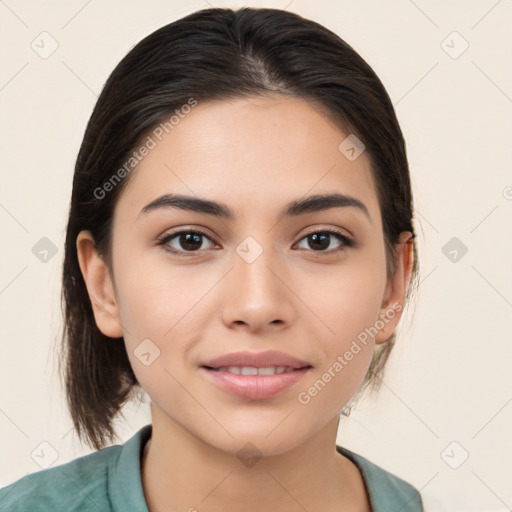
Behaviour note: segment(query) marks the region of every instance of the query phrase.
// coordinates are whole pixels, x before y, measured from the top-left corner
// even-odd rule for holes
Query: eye
[[[210,238],[203,232],[199,230],[184,230],[169,234],[166,234],[158,240],[158,245],[173,253],[186,256],[186,253],[196,253],[202,248],[204,239],[208,240],[212,246],[214,245]]]
[[[215,244],[207,234],[199,230],[192,229],[166,234],[159,238],[157,244],[170,252],[181,256],[185,256],[200,252],[201,249],[205,249],[203,243],[205,239],[211,244],[206,249],[212,248]],[[309,233],[300,240],[306,240],[306,242],[316,253],[329,252],[327,253],[341,251],[348,247],[352,247],[354,243],[349,237],[335,230],[320,230]],[[332,248],[331,245],[333,236],[338,242],[338,247]]]
[[[315,248],[314,252],[335,252],[340,251],[347,247],[352,247],[354,244],[350,238],[343,234],[335,230],[322,230],[309,233],[303,238],[310,247]],[[328,251],[327,250],[331,244],[333,236],[337,239],[339,243],[338,247]]]

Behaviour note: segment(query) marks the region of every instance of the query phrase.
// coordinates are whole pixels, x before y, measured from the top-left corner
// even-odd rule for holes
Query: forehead
[[[132,173],[118,203],[126,215],[137,215],[146,204],[165,193],[178,193],[214,199],[230,205],[233,210],[241,215],[254,210],[269,211],[306,195],[338,192],[356,197],[364,202],[373,217],[378,216],[378,202],[369,160],[364,152],[354,160],[349,160],[339,148],[348,135],[324,115],[318,105],[298,98],[275,95],[266,97],[253,97],[200,103],[174,120],[174,125],[149,134],[154,144]]]

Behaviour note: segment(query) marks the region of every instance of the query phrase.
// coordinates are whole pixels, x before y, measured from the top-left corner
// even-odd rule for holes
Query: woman
[[[412,196],[405,145],[389,96],[375,73],[353,49],[327,28],[289,12],[273,9],[203,9],[158,30],[137,44],[111,73],[90,118],[76,164],[66,241],[63,281],[65,325],[63,358],[68,401],[77,434],[98,452],[27,476],[0,491],[0,503],[7,510],[223,510],[423,511],[425,506],[417,488],[335,442],[339,420],[365,388],[377,389],[395,338],[394,332],[417,275]],[[142,389],[151,397],[151,422],[122,446],[105,447],[115,439],[113,422],[123,405]]]

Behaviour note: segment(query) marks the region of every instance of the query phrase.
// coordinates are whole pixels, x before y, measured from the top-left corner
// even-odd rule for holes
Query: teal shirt
[[[0,489],[0,511],[21,512],[148,512],[142,486],[140,467],[142,452],[146,442],[151,437],[152,425],[146,425],[122,445],[115,445],[78,458],[62,465],[29,474],[6,487]],[[365,458],[337,445],[337,451],[348,458],[359,468],[369,495],[373,512],[424,512],[420,495],[413,486],[369,461]]]

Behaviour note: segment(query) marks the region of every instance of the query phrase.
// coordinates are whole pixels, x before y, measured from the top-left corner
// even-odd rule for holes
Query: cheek
[[[121,323],[123,327],[125,343],[132,367],[141,385],[146,389],[145,383],[151,387],[147,381],[158,380],[156,374],[158,369],[175,373],[177,378],[186,371],[185,364],[188,353],[202,335],[205,324],[209,322],[215,311],[208,300],[208,293],[218,280],[214,275],[198,272],[191,273],[178,266],[174,268],[151,265],[135,268],[126,265],[117,273],[118,287],[118,304]],[[144,364],[148,359],[155,361],[149,365]],[[143,357],[140,361],[141,353],[151,355]]]
[[[141,337],[153,337],[162,341],[171,337],[174,331],[182,328],[182,322],[188,323],[192,317],[198,318],[198,311],[201,311],[201,300],[207,293],[214,283],[213,276],[198,272],[192,273],[179,266],[155,264],[141,256],[137,265],[118,265],[121,269],[116,277],[119,283],[118,290],[118,297],[119,312],[123,325],[133,338]],[[132,261],[137,262],[135,256]]]
[[[364,378],[372,358],[374,347],[373,337],[375,325],[378,320],[386,282],[386,274],[384,253],[377,251],[349,260],[334,271],[330,270],[328,279],[323,277],[316,280],[317,287],[308,286],[308,297],[304,302],[310,304],[322,322],[321,336],[324,355],[319,372],[322,376],[318,386],[325,384],[329,388],[316,403],[324,403],[327,408],[330,400],[338,403],[341,408],[356,391]],[[321,333],[317,328],[316,333]]]
[[[331,332],[334,344],[346,341],[355,337],[366,328],[375,323],[378,318],[386,284],[386,272],[384,255],[377,252],[353,258],[342,263],[337,267],[332,267],[319,273],[303,287],[305,296],[304,303],[311,304],[313,309],[328,328],[327,332]]]
[[[328,416],[338,414],[356,392],[362,383],[370,365],[375,346],[371,329],[378,319],[380,302],[381,282],[377,279],[372,279],[353,273],[347,277],[340,275],[339,280],[324,287],[322,292],[317,291],[315,296],[311,296],[312,302],[316,301],[315,306],[323,325],[312,332],[312,336],[317,335],[318,346],[322,353],[321,361],[315,372],[308,381],[299,391],[298,402],[308,410],[308,405]]]
[[[203,290],[194,288],[193,283],[187,282],[176,271],[171,279],[156,268],[147,268],[143,274],[126,273],[120,292],[122,299],[119,311],[125,334],[124,339],[131,366],[141,386],[156,403],[163,404],[170,410],[178,410],[184,406],[183,400],[187,398],[180,391],[180,383],[186,380],[187,369],[186,365],[188,352],[200,336],[200,328],[196,318],[204,320],[205,312],[201,300],[208,288],[203,281]]]

